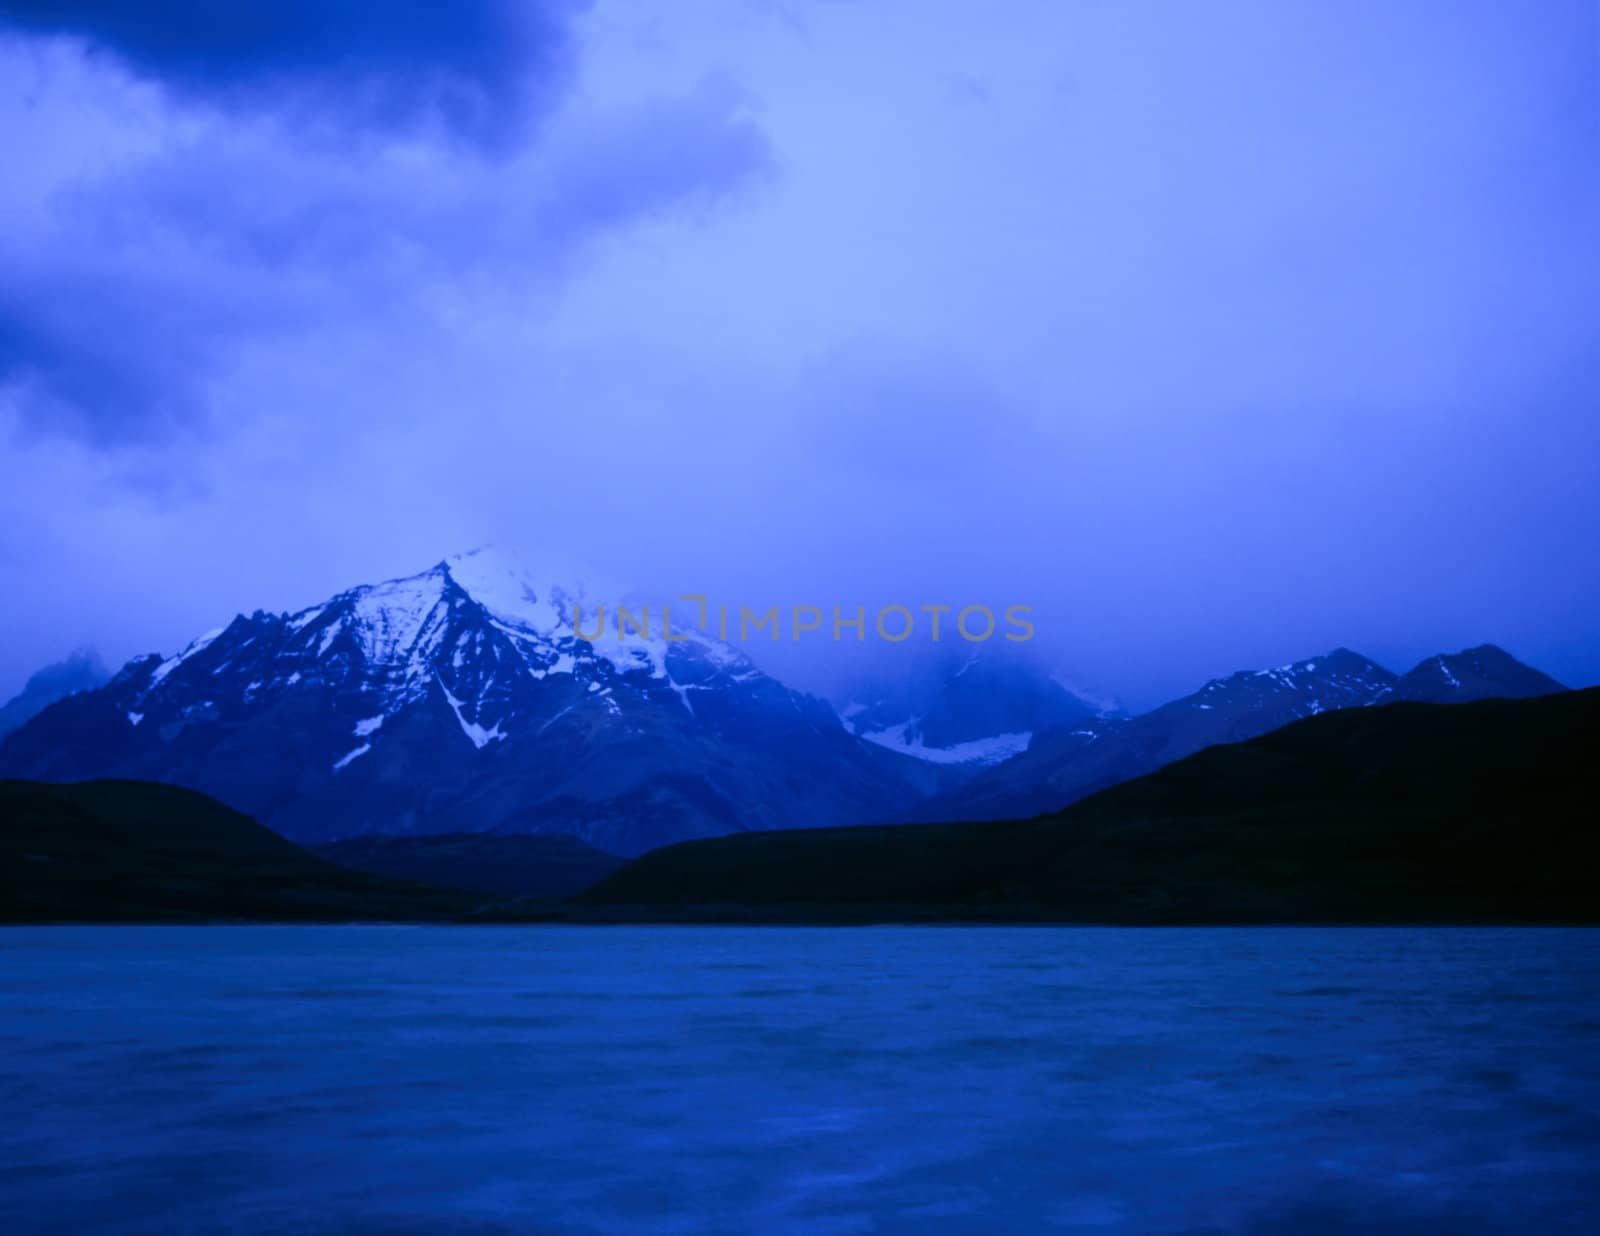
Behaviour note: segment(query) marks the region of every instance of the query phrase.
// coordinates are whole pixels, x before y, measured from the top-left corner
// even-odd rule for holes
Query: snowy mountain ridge
[[[760,673],[740,651],[692,628],[667,642],[656,628],[647,637],[631,626],[619,639],[610,603],[589,598],[621,596],[620,589],[581,582],[547,584],[492,548],[452,557],[419,574],[350,589],[319,605],[280,615],[262,611],[201,635],[177,655],[160,661],[129,711],[142,717],[171,674],[205,654],[225,634],[242,628],[281,625],[283,638],[266,657],[255,633],[230,642],[226,654],[205,669],[212,678],[225,679],[248,665],[252,674],[242,690],[248,702],[297,686],[311,675],[356,681],[372,699],[372,714],[357,721],[353,736],[370,740],[337,760],[337,771],[371,749],[386,718],[438,690],[474,750],[507,738],[518,719],[510,686],[520,676],[536,681],[565,675],[618,716],[628,696],[665,687],[692,713],[690,692],[713,688],[719,674],[749,675]],[[601,617],[610,620],[599,638],[581,639],[576,629],[580,621],[592,636]],[[478,607],[487,621],[463,621],[463,611]]]
[[[619,637],[613,601],[621,592],[592,582],[549,583],[494,550],[447,559],[415,575],[350,589],[296,613],[257,611],[197,638],[175,656],[136,658],[104,688],[55,705],[0,746],[0,768],[40,777],[139,776],[204,789],[292,838],[313,841],[377,831],[564,831],[621,854],[677,839],[797,822],[846,822],[889,815],[933,788],[926,768],[850,736],[825,703],[780,685],[729,644],[676,619],[669,640],[655,623],[646,637],[631,627]]]

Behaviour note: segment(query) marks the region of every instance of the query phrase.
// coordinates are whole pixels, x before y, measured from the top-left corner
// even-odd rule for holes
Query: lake
[[[1589,1233],[1600,1229],[1600,931],[1499,929],[466,928],[238,926],[0,929],[0,1229],[8,1233],[905,1233]]]

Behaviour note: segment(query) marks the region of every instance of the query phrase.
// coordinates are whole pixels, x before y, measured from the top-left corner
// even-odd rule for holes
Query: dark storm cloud
[[[306,120],[396,128],[436,126],[479,143],[502,144],[520,133],[526,121],[558,98],[572,74],[571,21],[588,0],[237,0],[224,5],[207,0],[0,0],[0,29],[21,35],[73,37],[178,97],[228,108],[287,110]]]
[[[507,165],[454,160],[323,158],[290,148],[229,143],[172,152],[72,193],[62,214],[101,253],[146,245],[151,235],[180,237],[184,251],[239,271],[295,272],[347,281],[353,272],[372,279],[386,272],[399,279],[494,272],[507,281],[557,267],[600,231],[628,226],[663,212],[708,206],[772,173],[775,161],[766,135],[748,116],[743,95],[728,82],[712,76],[683,93],[595,111],[550,134],[529,157]]]
[[[264,341],[291,347],[297,333],[414,323],[461,288],[514,298],[565,279],[599,237],[674,212],[702,213],[773,171],[772,150],[737,88],[714,76],[679,94],[592,109],[564,119],[512,160],[481,160],[447,148],[352,154],[283,140],[274,130],[226,130],[70,183],[54,193],[40,229],[25,239],[0,240],[0,395],[11,395],[28,429],[107,449],[171,440],[176,432],[208,430],[215,419],[211,390],[239,353]]]

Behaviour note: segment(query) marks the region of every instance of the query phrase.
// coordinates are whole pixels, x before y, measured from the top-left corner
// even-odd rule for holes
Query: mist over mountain
[[[0,707],[0,738],[18,728],[49,705],[76,692],[93,689],[107,682],[111,675],[96,650],[89,648],[75,649],[65,660],[40,669],[30,676],[21,692]]]
[[[881,665],[876,674],[838,688],[833,697],[841,719],[853,733],[879,745],[937,763],[990,766],[1022,753],[1037,736],[1100,715],[1101,710],[1078,696],[1049,670],[1043,659],[1016,645],[949,643],[930,644],[917,655],[901,657],[892,669]]]

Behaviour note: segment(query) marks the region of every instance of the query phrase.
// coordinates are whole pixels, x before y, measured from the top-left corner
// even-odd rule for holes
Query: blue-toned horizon
[[[481,542],[552,548],[658,596],[701,590],[753,605],[1030,604],[1041,647],[1072,680],[1146,707],[1223,673],[1353,647],[1400,671],[1432,653],[1493,641],[1572,686],[1600,684],[1600,416],[1600,8],[1592,0],[1174,4],[1033,0],[998,11],[939,0],[701,0],[679,5],[490,0],[440,6],[280,4],[20,3],[0,0],[0,126],[11,154],[0,195],[0,576],[11,599],[0,654],[0,699],[78,644],[111,660],[176,648],[239,611],[301,608],[358,583],[413,573]],[[833,673],[816,644],[776,667],[807,687]]]

